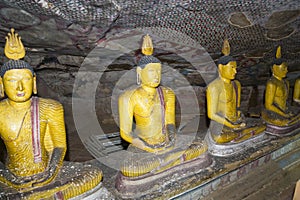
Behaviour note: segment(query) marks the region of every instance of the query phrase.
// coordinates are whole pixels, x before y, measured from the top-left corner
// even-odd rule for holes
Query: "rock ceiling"
[[[58,56],[82,56],[72,62],[80,66],[80,61],[94,49],[96,45],[122,30],[149,27],[163,27],[161,35],[167,35],[169,30],[180,32],[205,49],[214,60],[219,59],[223,39],[228,38],[231,45],[231,54],[237,58],[241,67],[257,66],[260,62],[270,66],[271,61],[274,56],[273,52],[276,45],[282,45],[282,56],[287,59],[290,67],[290,71],[298,73],[300,64],[300,8],[298,0],[261,0],[257,1],[235,0],[197,0],[155,0],[151,1],[139,0],[126,1],[122,0],[46,0],[1,0],[0,5],[0,30],[1,46],[4,46],[4,38],[10,28],[14,27],[21,37],[29,55],[38,54],[56,55],[55,62]],[[270,76],[264,74],[269,68],[261,69],[255,67],[251,73],[258,76]],[[32,65],[50,62],[49,58],[39,58],[40,62],[36,57],[31,62]]]

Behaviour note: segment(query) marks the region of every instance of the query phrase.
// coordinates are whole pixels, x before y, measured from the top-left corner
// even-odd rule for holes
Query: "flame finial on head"
[[[286,60],[282,58],[281,51],[281,46],[277,46],[275,56],[273,63],[273,64],[277,65],[281,65],[282,63],[286,62]]]
[[[222,49],[222,53],[226,56],[228,56],[230,53],[230,45],[228,39],[225,39],[223,45]]]
[[[276,59],[282,58],[281,57],[281,46],[278,46],[276,52],[276,56],[275,54]]]
[[[17,33],[15,33],[13,28],[12,27],[10,34],[9,32],[7,37],[6,35],[6,42],[5,46],[4,51],[5,56],[9,59],[9,61],[3,64],[0,68],[0,77],[3,77],[6,72],[6,71],[14,69],[29,69],[32,73],[34,76],[34,71],[32,66],[31,66],[26,62],[22,60],[21,59],[25,57],[25,49],[22,43],[21,38]]]
[[[25,49],[21,40],[21,37],[16,33],[15,33],[13,28],[12,27],[10,34],[9,32],[7,37],[6,35],[6,42],[4,52],[6,57],[13,60],[17,60],[21,59],[25,57]]]
[[[147,34],[148,35],[144,36],[142,46],[142,53],[147,56],[149,56],[153,54],[153,45],[151,37]]]

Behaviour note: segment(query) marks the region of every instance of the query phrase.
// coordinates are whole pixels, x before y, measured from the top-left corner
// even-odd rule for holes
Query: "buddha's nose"
[[[20,81],[18,81],[18,85],[17,89],[20,91],[23,91],[24,87],[23,88],[23,83]]]

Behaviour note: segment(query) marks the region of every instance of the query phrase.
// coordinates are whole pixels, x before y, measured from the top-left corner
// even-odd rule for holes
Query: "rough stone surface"
[[[238,13],[232,13],[229,18],[229,23],[231,23],[231,24],[240,28],[244,28],[252,25],[252,24],[245,14],[240,12],[236,12]]]
[[[269,29],[273,29],[281,27],[296,20],[299,16],[300,14],[300,10],[294,9],[296,10],[291,10],[279,11],[273,12],[266,22],[265,27]]]
[[[266,37],[271,40],[278,40],[282,39],[287,38],[292,35],[295,31],[296,30],[292,27],[286,26],[281,27],[276,29],[271,29],[266,32]]]

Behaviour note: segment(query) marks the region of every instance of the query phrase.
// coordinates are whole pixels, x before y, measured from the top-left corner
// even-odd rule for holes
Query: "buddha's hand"
[[[44,172],[40,173],[35,176],[35,180],[33,184],[31,184],[35,187],[36,186],[40,186],[44,185],[43,183],[47,181],[48,183],[48,180],[52,177],[53,177],[54,174],[56,170],[56,167],[54,166],[50,167],[48,167]]]
[[[235,130],[239,130],[242,129],[246,127],[246,123],[245,120],[241,119],[237,120],[236,122],[232,123],[232,127],[233,126],[232,128]]]
[[[10,182],[15,185],[22,185],[31,181],[32,180],[31,177],[27,177],[27,176],[25,177],[17,176],[14,174],[9,170],[8,170],[2,162],[0,162],[0,177],[2,177],[9,181]]]
[[[32,177],[23,177],[17,176],[11,173],[10,174],[6,176],[7,180],[8,180],[15,185],[23,185],[32,181]]]
[[[39,174],[39,180],[32,185],[34,186],[38,186],[43,185],[44,182],[48,182],[47,183],[53,179],[57,173],[60,168],[60,161],[62,160],[64,149],[62,148],[55,148],[53,151],[51,158],[51,159],[47,168],[44,172]]]
[[[294,113],[290,111],[287,113],[286,112],[284,117],[291,119],[294,117]]]
[[[176,132],[176,128],[174,124],[168,124],[167,127],[167,135],[168,133],[167,137],[168,135],[167,139],[168,145],[172,146],[173,145],[175,144],[177,131]]]
[[[147,147],[143,141],[138,138],[134,138],[132,141],[132,145],[136,147],[144,150],[148,148]]]
[[[228,125],[227,126],[235,130],[239,130],[242,129],[246,127],[246,121],[244,117],[242,116],[240,117],[239,118],[235,120],[231,120],[227,118],[225,118],[227,122]]]
[[[238,115],[237,123],[239,124],[246,123],[246,118],[242,112],[239,112]]]

